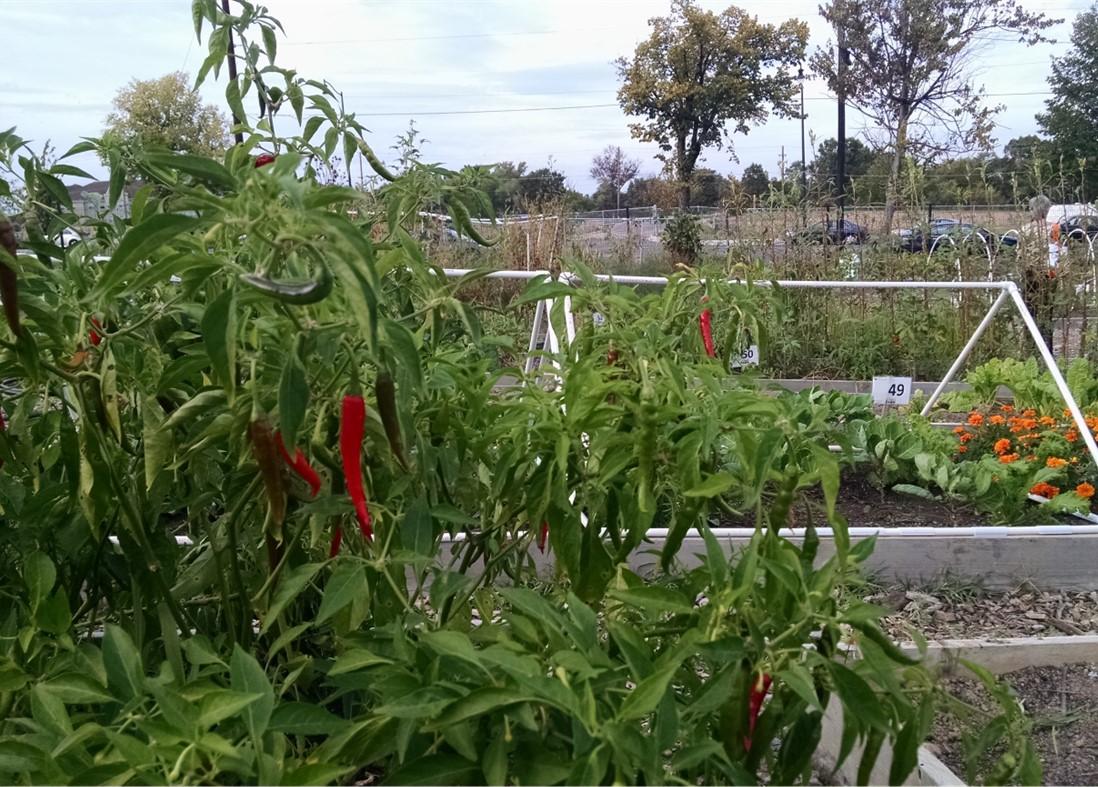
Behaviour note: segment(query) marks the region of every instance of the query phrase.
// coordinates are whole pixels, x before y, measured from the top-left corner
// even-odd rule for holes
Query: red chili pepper
[[[339,554],[342,541],[342,530],[341,526],[337,525],[333,533],[332,539],[329,552],[329,558],[334,558]]]
[[[762,673],[752,688],[749,700],[748,734],[744,739],[744,748],[750,750],[757,719],[760,714],[764,700],[772,683],[771,675]]]
[[[361,454],[366,413],[365,401],[360,394],[348,394],[343,397],[341,413],[340,442],[341,457],[347,490],[351,498],[362,535],[368,541],[372,540],[373,532],[364,489],[361,468]]]
[[[268,165],[275,162],[276,158],[274,155],[267,153],[263,153],[256,157],[254,165],[257,169]]]
[[[716,353],[712,333],[712,313],[710,309],[706,308],[701,313],[699,317],[699,327],[705,350],[708,356],[712,358],[716,357]],[[707,297],[703,302],[708,301]]]
[[[102,326],[96,317],[91,317],[90,321],[93,327],[89,331],[89,337],[90,343],[94,346],[99,346],[102,340],[102,336],[100,332],[102,330]]]
[[[537,545],[541,553],[544,553],[546,547],[549,530],[549,525],[547,521],[543,521],[541,525],[538,537]]]
[[[287,449],[280,432],[276,432],[275,437],[278,449],[285,463],[293,469],[295,473],[309,485],[312,497],[316,497],[322,485],[321,479],[300,448],[295,446],[295,452],[292,458]]]

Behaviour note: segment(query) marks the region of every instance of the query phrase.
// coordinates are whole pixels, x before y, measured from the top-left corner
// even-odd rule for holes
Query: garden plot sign
[[[871,391],[873,403],[877,405],[906,405],[910,403],[912,390],[912,377],[904,377],[876,376],[873,378]]]
[[[729,370],[732,371],[740,370],[748,366],[759,366],[759,350],[757,344],[753,344],[730,356],[729,364]]]

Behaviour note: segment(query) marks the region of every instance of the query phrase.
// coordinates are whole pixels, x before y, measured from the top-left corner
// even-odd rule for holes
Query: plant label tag
[[[881,405],[906,405],[910,403],[912,391],[912,377],[899,377],[875,376],[872,382],[872,399],[874,404]]]
[[[601,312],[595,311],[592,315],[592,319],[594,326],[599,327],[603,326],[606,322],[606,318]]]
[[[757,345],[753,344],[741,351],[738,355],[734,355],[730,358],[729,365],[729,370],[732,371],[742,369],[748,366],[758,366],[760,361],[759,354],[759,350]]]

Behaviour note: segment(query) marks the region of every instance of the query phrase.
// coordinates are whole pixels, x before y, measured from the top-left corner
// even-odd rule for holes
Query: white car
[[[56,240],[57,244],[66,249],[82,241],[83,237],[75,230],[71,228],[66,228],[61,231]]]

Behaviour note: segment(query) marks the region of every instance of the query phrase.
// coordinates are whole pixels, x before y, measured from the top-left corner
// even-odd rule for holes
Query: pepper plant
[[[397,179],[370,153],[363,129],[332,86],[276,65],[278,23],[261,7],[240,1],[228,15],[211,0],[195,1],[195,23],[209,50],[198,77],[218,76],[233,38],[241,68],[225,89],[243,139],[220,161],[165,151],[111,149],[109,141],[87,140],[68,153],[97,149],[112,166],[112,206],[131,171],[143,179],[128,218],[100,217],[93,238],[66,250],[49,240],[76,216],[55,182],[68,165],[45,166],[12,131],[0,136],[0,163],[26,184],[22,249],[5,227],[0,294],[8,319],[0,356],[5,427],[0,433],[0,589],[8,603],[0,623],[0,780],[16,783],[352,783],[374,773],[394,783],[809,781],[829,701],[844,707],[843,757],[861,740],[864,776],[887,740],[894,745],[890,779],[903,780],[928,729],[937,692],[927,673],[887,639],[875,622],[883,610],[848,600],[872,541],[853,546],[835,509],[845,425],[865,404],[817,394],[765,396],[745,374],[730,380],[727,361],[748,341],[766,342],[761,316],[770,288],[683,273],[655,293],[599,283],[579,265],[571,282],[535,281],[515,305],[570,296],[579,311],[603,313],[534,376],[498,363],[510,340],[484,334],[476,306],[461,296],[485,271],[449,278],[408,231],[422,208],[446,209],[458,230],[483,243],[468,219],[485,201],[465,175],[416,163]],[[314,173],[339,152],[364,155],[385,183],[370,199],[348,187],[320,184]],[[819,520],[834,529],[835,552],[824,560],[812,517],[800,545],[782,536],[792,505],[810,488],[823,492]],[[721,515],[744,517],[756,526],[748,546],[731,551],[708,528]],[[667,532],[650,571],[641,571],[653,527]],[[683,548],[692,530],[704,538],[701,562]],[[249,120],[243,101],[257,95],[261,116]],[[712,336],[699,330],[702,310],[711,309]],[[842,645],[852,640],[863,657],[851,660]],[[538,547],[555,559],[545,571]]]

